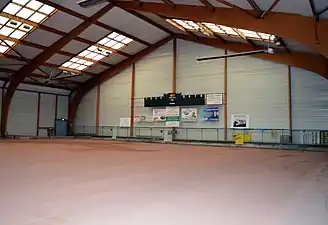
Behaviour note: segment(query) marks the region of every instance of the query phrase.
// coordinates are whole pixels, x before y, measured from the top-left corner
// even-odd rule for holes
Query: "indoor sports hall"
[[[328,225],[328,2],[320,0],[108,0],[2,0],[0,4],[0,135],[0,225],[183,225],[292,225]]]

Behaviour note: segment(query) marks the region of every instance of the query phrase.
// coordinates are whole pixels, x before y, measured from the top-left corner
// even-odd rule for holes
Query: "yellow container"
[[[243,135],[238,134],[237,136],[236,134],[235,143],[237,145],[243,145],[244,143],[244,139]]]

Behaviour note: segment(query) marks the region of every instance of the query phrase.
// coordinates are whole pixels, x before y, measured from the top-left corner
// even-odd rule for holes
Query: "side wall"
[[[327,115],[328,105],[328,81],[315,74],[301,69],[292,68],[290,82],[287,66],[266,61],[248,56],[233,58],[227,58],[227,109],[227,119],[224,114],[225,106],[220,106],[220,120],[216,122],[203,122],[200,115],[197,122],[184,122],[179,126],[186,128],[224,128],[225,120],[229,129],[232,114],[245,114],[250,116],[250,128],[259,129],[289,129],[291,124],[293,129],[327,129],[328,125]],[[203,56],[212,56],[224,54],[224,50],[180,40],[177,40],[176,78],[176,91],[185,94],[210,93],[224,93],[225,87],[225,60],[216,60],[204,62],[197,62],[195,58]],[[143,107],[143,97],[158,96],[172,91],[173,71],[173,45],[171,41],[135,64],[135,71],[134,116],[152,116],[152,109]],[[130,117],[131,107],[131,89],[132,69],[129,68],[100,86],[99,126],[118,126],[121,118]],[[93,89],[82,101],[79,110],[84,115],[78,114],[75,125],[93,126],[96,124],[96,113],[97,91]],[[147,127],[163,127],[165,123],[143,124]],[[200,114],[204,107],[197,107]],[[134,125],[138,128],[142,125]],[[291,89],[288,87],[291,82]],[[292,105],[288,106],[290,101]]]
[[[47,136],[47,128],[55,126],[55,118],[63,118],[67,119],[68,111],[68,91],[57,89],[27,85],[22,84],[15,93],[10,106],[7,125],[7,134],[10,135],[35,136]]]

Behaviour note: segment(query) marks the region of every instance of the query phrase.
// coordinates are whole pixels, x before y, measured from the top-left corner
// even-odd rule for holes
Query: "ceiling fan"
[[[258,54],[274,54],[274,49],[269,47],[267,49],[263,49],[259,50],[250,51],[238,53],[229,54],[225,55],[218,56],[206,57],[197,58],[197,61],[205,61],[219,59],[225,58],[229,58],[243,56]]]

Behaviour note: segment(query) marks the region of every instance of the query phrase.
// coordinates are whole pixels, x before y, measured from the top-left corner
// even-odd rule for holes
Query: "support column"
[[[176,87],[177,71],[177,38],[174,38],[173,41],[173,58],[172,75],[172,92],[175,93],[176,91]]]
[[[292,130],[293,128],[293,121],[292,117],[293,119],[292,112],[292,89],[291,85],[292,87],[291,80],[291,67],[289,64],[288,69],[288,109],[289,125],[289,130]]]
[[[130,97],[131,95],[130,104],[130,136],[133,137],[134,133],[134,107],[135,89],[135,63],[132,64],[131,79],[131,90]]]
[[[99,83],[97,86],[96,102],[96,119],[95,123],[96,127],[96,133],[97,137],[99,135],[100,127],[99,128],[100,124],[100,90],[101,88]]]
[[[228,100],[227,102],[228,94],[228,59],[226,58],[224,58],[224,139],[225,141],[228,140]],[[227,50],[225,50],[225,55],[227,55]]]
[[[40,109],[41,95],[42,94],[38,93],[38,97],[37,112],[37,126],[36,124],[37,129],[36,136],[39,136],[40,119]]]

